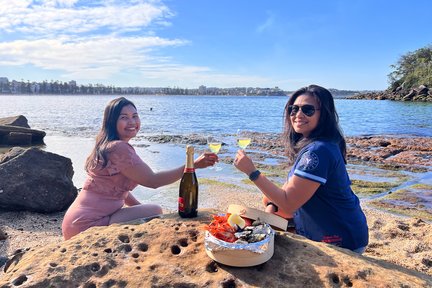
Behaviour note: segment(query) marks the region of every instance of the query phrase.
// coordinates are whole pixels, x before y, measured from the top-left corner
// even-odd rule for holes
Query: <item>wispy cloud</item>
[[[258,26],[256,30],[258,33],[262,33],[268,30],[272,29],[272,28],[275,23],[275,15],[271,11],[267,11],[267,16],[264,22]]]
[[[62,38],[56,39],[26,40],[18,40],[4,43],[0,43],[0,55],[2,55],[0,65],[21,65],[30,64],[43,69],[58,69],[64,71],[66,75],[81,76],[78,78],[83,78],[82,74],[88,75],[92,79],[103,79],[111,76],[124,69],[134,68],[153,63],[162,63],[166,61],[166,58],[152,56],[151,51],[159,47],[169,46],[184,45],[186,41],[180,40],[170,40],[157,37],[127,37],[103,36],[81,39],[77,39],[64,36]],[[94,73],[96,66],[98,73]]]
[[[226,87],[231,86],[265,83],[270,80],[262,77],[223,74],[214,71],[209,67],[192,64],[182,64],[172,57],[164,53],[164,48],[172,48],[192,44],[186,39],[166,38],[157,36],[159,29],[171,25],[171,19],[176,15],[160,0],[131,0],[127,1],[113,0],[24,0],[18,1],[0,0],[0,65],[13,67],[30,66],[46,71],[57,71],[60,80],[99,81],[109,83],[111,79],[121,78],[125,75],[132,75],[137,81],[154,79],[153,83],[169,86],[175,85],[184,87],[203,84]]]

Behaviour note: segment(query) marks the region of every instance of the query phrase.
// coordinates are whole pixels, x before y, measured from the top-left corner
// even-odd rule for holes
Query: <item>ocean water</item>
[[[126,96],[137,106],[142,122],[142,135],[163,133],[170,134],[210,133],[218,134],[235,133],[239,128],[259,132],[281,132],[283,124],[283,110],[288,98],[279,96],[269,97],[218,96]],[[51,95],[36,96],[20,95],[9,96],[1,95],[0,100],[0,117],[4,117],[21,114],[28,118],[29,124],[32,128],[46,131],[48,135],[67,135],[83,137],[94,137],[100,127],[104,108],[109,101],[116,97],[110,96],[73,96]],[[335,99],[336,107],[339,114],[341,126],[346,136],[389,134],[398,134],[424,136],[432,136],[432,103],[418,103],[387,101]]]
[[[202,96],[127,96],[137,107],[142,123],[139,135],[174,134],[188,134],[195,133],[207,135],[234,134],[239,129],[261,132],[281,133],[283,125],[283,110],[288,97]],[[22,115],[26,117],[31,128],[46,131],[44,150],[71,158],[74,170],[73,180],[76,187],[81,187],[85,179],[84,163],[94,144],[94,139],[101,125],[104,107],[114,96],[72,96],[56,95],[30,96],[26,95],[10,96],[0,95],[0,117]],[[335,99],[342,128],[346,136],[373,135],[411,135],[432,137],[432,103],[414,103],[386,101]],[[184,145],[151,143],[143,137],[138,137],[133,142],[138,155],[155,171],[170,169],[184,164],[185,156]],[[158,203],[166,209],[175,210],[177,205],[178,183],[156,189],[150,189],[139,186],[134,190],[134,194],[140,201]],[[235,184],[241,186],[245,176],[230,164],[218,163],[222,170],[218,172],[208,169],[197,169],[198,178],[206,178]],[[228,145],[221,150],[225,155],[233,157],[237,147],[228,141]],[[426,185],[432,182],[428,174],[418,180],[419,184],[427,177]]]

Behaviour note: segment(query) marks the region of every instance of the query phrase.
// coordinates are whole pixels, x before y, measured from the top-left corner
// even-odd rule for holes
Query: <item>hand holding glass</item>
[[[218,153],[221,148],[222,144],[222,142],[217,140],[215,137],[211,136],[210,135],[207,139],[207,141],[210,151],[216,154]],[[215,168],[216,171],[219,171],[223,169],[216,164],[212,167],[210,167],[210,169]]]

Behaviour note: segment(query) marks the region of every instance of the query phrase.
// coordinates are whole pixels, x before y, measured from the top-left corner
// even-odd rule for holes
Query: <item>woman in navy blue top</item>
[[[296,233],[315,241],[325,242],[361,253],[365,250],[368,243],[368,230],[366,218],[360,206],[359,200],[350,187],[351,182],[346,169],[346,144],[338,122],[338,116],[331,93],[325,88],[315,85],[311,85],[300,89],[293,93],[285,107],[284,116],[285,122],[284,137],[288,159],[292,167],[288,175],[286,183],[280,188],[273,183],[257,170],[253,162],[243,150],[238,150],[234,163],[239,170],[247,174],[250,178],[263,193],[267,212],[273,212],[294,219]]]

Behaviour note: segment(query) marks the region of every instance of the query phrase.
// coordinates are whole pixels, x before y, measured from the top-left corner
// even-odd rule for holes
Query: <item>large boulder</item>
[[[0,279],[0,287],[190,287],[372,287],[432,287],[432,279],[427,275],[385,262],[362,256],[345,249],[338,248],[324,243],[314,242],[302,237],[286,232],[278,232],[275,238],[274,255],[267,263],[252,267],[236,268],[216,263],[206,255],[204,243],[204,224],[209,222],[211,214],[219,211],[200,210],[198,219],[180,219],[177,214],[167,214],[159,219],[154,219],[146,223],[118,224],[105,227],[94,227],[60,244],[54,243],[41,248],[20,251],[10,258],[4,266],[4,274]]]
[[[4,154],[0,156],[0,209],[11,210],[23,210],[46,213],[62,211],[68,208],[77,195],[77,190],[72,181],[73,173],[72,163],[70,159],[62,156],[44,151],[37,148],[26,148],[14,147]]]

